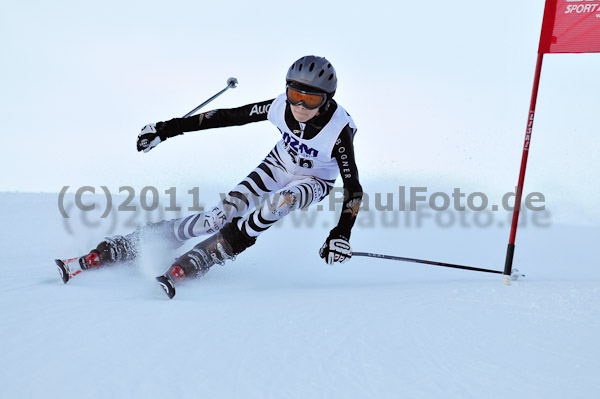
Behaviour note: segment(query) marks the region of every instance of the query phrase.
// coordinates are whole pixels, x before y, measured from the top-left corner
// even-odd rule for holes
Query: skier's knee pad
[[[297,195],[294,191],[288,190],[284,190],[279,193],[280,196],[279,203],[278,207],[285,207],[289,211],[293,210],[297,203]]]

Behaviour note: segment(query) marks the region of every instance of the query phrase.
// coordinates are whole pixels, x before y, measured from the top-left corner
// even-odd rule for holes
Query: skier
[[[147,225],[128,235],[107,238],[86,256],[66,261],[57,261],[65,284],[69,278],[68,262],[72,261],[83,270],[135,259],[140,241],[158,237],[176,249],[187,240],[205,235],[209,237],[175,260],[166,273],[156,278],[171,299],[175,294],[175,282],[205,274],[211,266],[231,260],[255,243],[257,237],[280,219],[295,209],[303,209],[324,199],[329,193],[340,171],[344,186],[343,209],[337,225],[330,232],[319,252],[320,256],[329,264],[350,260],[352,253],[349,240],[362,197],[353,146],[353,139],[357,129],[350,115],[333,99],[337,86],[336,72],[330,62],[323,57],[305,56],[294,62],[286,74],[286,92],[274,99],[230,109],[217,109],[186,118],[177,118],[144,126],[138,136],[137,150],[147,152],[166,140],[186,132],[238,125],[267,120],[271,121],[279,130],[282,136],[273,149],[257,167],[219,202],[207,211],[186,217]]]

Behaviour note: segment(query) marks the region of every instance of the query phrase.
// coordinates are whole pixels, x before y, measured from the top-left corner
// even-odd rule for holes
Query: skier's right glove
[[[163,141],[160,136],[157,130],[157,124],[153,123],[147,125],[142,128],[138,136],[137,145],[137,151],[149,152],[153,148],[155,147]]]
[[[176,118],[172,120],[165,122],[152,123],[144,126],[138,136],[137,145],[137,151],[148,152],[162,142],[172,137],[183,133]]]

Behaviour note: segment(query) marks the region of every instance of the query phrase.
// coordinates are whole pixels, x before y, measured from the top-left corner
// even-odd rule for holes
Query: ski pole
[[[503,271],[481,268],[460,265],[441,262],[425,260],[403,257],[379,254],[374,253],[360,252],[353,252],[352,255],[355,256],[371,257],[375,258],[417,263],[425,264],[444,267],[455,268],[459,269],[483,272],[498,274],[503,274]],[[525,277],[525,275],[519,274],[519,271],[515,269],[511,274],[511,280],[517,280],[519,276]]]
[[[232,77],[227,80],[227,86],[216,94],[183,116],[182,118],[186,118],[192,115],[201,108],[203,107],[218,97],[230,88],[236,88],[238,83],[237,79],[233,77]]]

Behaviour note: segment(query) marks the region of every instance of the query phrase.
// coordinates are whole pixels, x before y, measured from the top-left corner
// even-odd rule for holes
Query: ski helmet
[[[288,70],[286,77],[288,83],[294,82],[320,90],[333,96],[337,87],[337,79],[335,69],[327,59],[323,57],[313,56],[312,55],[302,57],[293,63]]]

